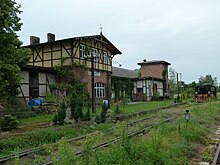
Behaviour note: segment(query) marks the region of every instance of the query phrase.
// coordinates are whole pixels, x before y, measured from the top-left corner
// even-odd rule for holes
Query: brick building
[[[144,61],[137,64],[141,66],[139,71],[135,70],[131,70],[120,68],[113,68],[113,71],[112,76],[115,82],[116,81],[126,81],[130,80],[133,84],[133,88],[131,92],[128,92],[128,87],[121,87],[120,90],[121,90],[119,94],[120,96],[124,96],[129,98],[133,101],[148,101],[153,99],[156,97],[164,97],[167,95],[168,89],[168,65],[169,67],[170,63],[161,60],[159,61],[150,61],[142,60]],[[115,95],[115,91],[113,88],[113,93],[112,98],[116,97]],[[129,94],[127,93],[133,93],[131,94],[127,95]],[[125,84],[122,86],[126,86]]]
[[[18,97],[27,103],[30,99],[40,97],[45,97],[46,94],[51,92],[50,85],[52,84],[56,84],[58,80],[54,71],[54,66],[69,66],[73,64],[83,65],[87,68],[83,72],[77,73],[77,71],[73,74],[78,74],[81,81],[87,83],[88,90],[90,94],[90,98],[94,92],[94,94],[96,101],[107,99],[115,98],[116,95],[121,96],[127,95],[131,100],[136,101],[152,100],[155,95],[159,93],[159,97],[163,97],[167,94],[168,74],[167,72],[169,63],[165,61],[144,61],[137,64],[141,66],[139,72],[121,68],[112,67],[112,59],[115,57],[113,56],[123,54],[101,33],[98,35],[85,36],[69,38],[60,40],[56,40],[54,34],[48,33],[46,42],[40,42],[40,38],[33,36],[30,37],[30,45],[24,47],[30,49],[30,60],[26,68],[22,68],[21,74],[23,78],[20,90],[21,91]],[[114,83],[116,88],[118,80],[128,82],[117,89],[110,85]],[[53,94],[61,96],[65,96],[65,91],[61,89],[56,89]],[[92,83],[92,73],[94,73],[94,83]],[[92,93],[92,84],[94,84],[93,92]]]
[[[22,68],[22,73],[23,78],[22,83],[20,89],[20,94],[18,97],[22,99],[26,102],[33,98],[41,97],[45,97],[46,93],[51,92],[49,86],[51,84],[56,84],[57,79],[53,68],[56,66],[69,66],[73,64],[79,65],[83,65],[87,68],[85,71],[79,74],[81,81],[87,83],[88,89],[91,97],[92,93],[92,73],[94,73],[94,95],[97,100],[101,99],[105,99],[109,98],[108,87],[111,82],[110,75],[112,71],[112,59],[115,57],[113,56],[122,54],[101,32],[100,35],[95,35],[76,37],[59,40],[56,40],[54,34],[48,33],[47,36],[47,42],[40,42],[40,38],[33,36],[30,37],[30,45],[24,47],[30,49],[30,60],[26,68]],[[58,94],[65,94],[65,91],[61,91],[57,90]]]

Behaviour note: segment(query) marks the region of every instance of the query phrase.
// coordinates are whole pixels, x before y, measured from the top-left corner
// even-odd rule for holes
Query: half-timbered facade
[[[21,87],[21,94],[18,96],[25,98],[27,101],[31,98],[40,97],[44,97],[48,90],[48,86],[50,82],[55,83],[55,75],[51,72],[55,66],[68,66],[73,64],[84,65],[87,69],[82,75],[81,80],[88,83],[88,90],[90,94],[92,90],[91,87],[91,69],[93,64],[93,69],[95,73],[94,84],[95,82],[95,94],[96,98],[104,99],[108,97],[107,91],[107,86],[110,82],[109,73],[113,72],[112,71],[112,58],[117,55],[122,53],[101,33],[100,35],[96,35],[77,37],[70,38],[59,40],[55,40],[55,35],[48,32],[47,37],[47,42],[40,43],[40,38],[33,36],[30,37],[30,45],[24,47],[31,49],[30,50],[30,60],[26,69],[23,69],[22,74],[24,78]]]
[[[118,93],[119,94],[115,95],[116,91],[114,90],[116,89],[113,85],[113,89],[112,98],[116,98],[116,96],[119,95],[119,97],[127,97],[133,101],[149,101],[157,97],[158,98],[162,98],[166,96],[166,92],[168,91],[168,85],[167,87],[168,81],[168,66],[171,64],[165,61],[149,61],[143,60],[143,62],[137,64],[141,66],[139,72],[136,70],[131,70],[120,68],[114,67],[113,70],[112,76],[114,81],[119,81],[122,87],[119,87],[119,89]],[[128,83],[121,83],[121,81],[132,81],[133,85],[133,87],[132,91],[128,92],[129,87],[125,85]],[[133,93],[128,95],[127,94],[127,93]]]

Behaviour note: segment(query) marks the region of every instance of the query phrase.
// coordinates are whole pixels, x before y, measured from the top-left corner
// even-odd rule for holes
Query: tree
[[[211,75],[207,75],[204,77],[205,76],[200,76],[198,84],[205,84],[206,83],[212,85],[217,85],[217,79],[215,76],[213,79]]]
[[[182,93],[185,98],[192,98],[192,96],[193,96],[195,92],[195,88],[197,85],[198,84],[194,81],[188,84],[184,84],[183,87],[183,93]]]
[[[172,95],[178,92],[177,85],[176,73],[175,69],[171,68],[169,68],[169,78],[170,76],[168,84],[169,88],[169,94]]]
[[[11,0],[0,0],[0,97],[2,97],[10,95],[15,95],[19,93],[18,88],[20,85],[21,76],[20,75],[20,67],[26,65],[29,59],[28,53],[28,49],[21,48],[22,43],[18,38],[16,32],[20,31],[22,24],[19,17],[17,16],[22,12],[18,9],[20,9],[21,5],[18,5],[15,1]]]

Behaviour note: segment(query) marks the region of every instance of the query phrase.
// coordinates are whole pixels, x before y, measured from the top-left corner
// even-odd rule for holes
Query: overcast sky
[[[16,2],[21,3],[23,12],[20,16],[23,23],[22,29],[19,33],[20,38],[25,45],[29,44],[29,36],[34,35],[39,36],[42,42],[46,42],[46,34],[49,32],[56,34],[56,39],[61,39],[85,35],[99,34],[99,28],[101,23],[103,27],[103,33],[123,54],[119,56],[116,56],[113,60],[115,65],[122,64],[122,68],[135,69],[140,67],[136,64],[144,59],[149,60],[164,60],[171,63],[170,67],[174,68],[177,72],[182,73],[183,82],[189,83],[193,81],[197,82],[199,77],[210,74],[220,80],[220,0],[61,0],[16,0]]]

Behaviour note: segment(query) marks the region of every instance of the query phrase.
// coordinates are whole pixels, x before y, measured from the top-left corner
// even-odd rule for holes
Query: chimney
[[[41,43],[40,42],[40,38],[35,36],[30,36],[30,45],[33,45]]]
[[[55,34],[49,33],[47,33],[47,42],[54,42],[55,40]]]

